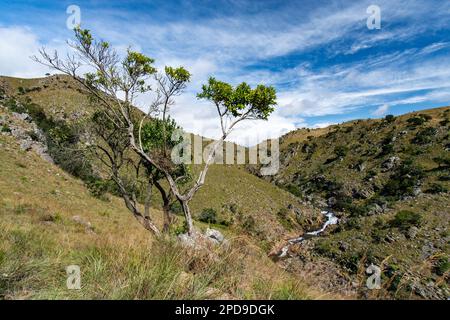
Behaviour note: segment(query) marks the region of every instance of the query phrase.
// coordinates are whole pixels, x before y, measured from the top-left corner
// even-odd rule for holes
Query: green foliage
[[[286,190],[296,196],[301,196],[302,193],[301,192],[300,188],[296,185],[292,184],[288,184],[285,188]]]
[[[432,140],[432,138],[437,132],[436,128],[428,127],[427,128],[420,130],[413,139],[412,142],[416,144],[423,145],[431,142]]]
[[[175,68],[167,66],[165,68],[165,72],[168,79],[174,83],[182,83],[189,82],[191,77],[191,75],[185,68],[181,67]]]
[[[7,132],[7,133],[11,132],[11,130],[8,125],[4,124],[1,126],[1,130],[0,131],[3,132]]]
[[[106,193],[110,192],[115,189],[112,186],[112,182],[108,180],[96,179],[95,180],[89,181],[87,184],[88,189],[93,196],[97,198],[102,200],[106,200]]]
[[[389,196],[393,197],[397,199],[403,196],[408,195],[414,195],[414,189],[418,184],[420,180],[424,177],[424,171],[419,167],[414,165],[412,160],[408,159],[401,164],[390,178],[381,191],[381,195]]]
[[[12,98],[8,98],[4,103],[4,104],[7,108],[13,112],[19,113],[23,113],[27,112],[27,108],[22,104],[18,103],[18,101]]]
[[[412,127],[419,126],[423,124],[431,119],[431,116],[424,114],[420,114],[416,116],[414,116],[412,117],[407,120],[407,123],[411,125]]]
[[[417,213],[410,211],[406,210],[402,210],[402,211],[397,212],[394,218],[390,221],[390,225],[393,227],[399,228],[401,230],[406,230],[410,228],[412,226],[420,226],[422,219],[421,215]]]
[[[444,185],[437,183],[432,183],[428,189],[425,191],[428,193],[434,194],[443,193],[447,192],[448,190]]]
[[[342,158],[346,156],[348,152],[348,147],[343,145],[340,145],[335,147],[334,152],[338,158]]]
[[[155,149],[160,150],[164,147],[168,149],[172,148],[177,144],[181,142],[182,137],[177,141],[172,141],[171,137],[175,130],[180,129],[180,128],[176,123],[174,119],[169,118],[164,121],[161,119],[155,118],[145,123],[142,128],[142,143],[144,151],[148,152]]]
[[[433,270],[437,275],[442,276],[447,273],[450,268],[450,263],[447,255],[443,254],[436,259],[436,260],[434,264]]]
[[[203,209],[198,218],[199,221],[207,223],[215,224],[218,222],[216,210],[215,210],[212,208],[207,208]]]
[[[177,201],[173,202],[172,202],[169,207],[170,212],[174,213],[175,214],[179,215],[183,213],[183,210],[181,204]]]
[[[388,115],[386,115],[384,119],[385,122],[390,123],[394,122],[395,120],[395,116],[390,114]]]
[[[156,73],[156,69],[151,65],[154,63],[154,59],[148,57],[141,53],[130,50],[127,50],[127,55],[124,60],[123,63],[124,68],[128,75],[132,79],[139,79]],[[146,91],[150,88],[146,88],[143,80],[139,80],[141,81],[140,86],[142,92]]]
[[[235,117],[246,115],[248,119],[260,119],[267,120],[268,116],[274,111],[274,107],[276,104],[276,93],[275,88],[262,85],[258,85],[254,90],[249,85],[244,82],[234,88],[229,84],[210,77],[208,80],[208,84],[202,86],[202,92],[196,96],[200,99],[205,99],[213,102],[216,106],[224,108],[221,112],[222,116],[228,113]]]
[[[18,93],[22,95],[26,93],[26,89],[21,86],[19,86],[17,92],[18,90]]]

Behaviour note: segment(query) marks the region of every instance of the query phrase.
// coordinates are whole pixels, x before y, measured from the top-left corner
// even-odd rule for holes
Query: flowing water
[[[334,225],[338,223],[338,219],[334,214],[333,212],[329,211],[321,211],[321,213],[325,215],[327,217],[327,221],[323,224],[321,228],[315,231],[308,232],[303,235],[303,236],[291,239],[288,240],[288,244],[282,248],[281,252],[279,256],[281,258],[285,257],[287,255],[290,245],[302,242],[306,239],[316,236],[323,232],[330,225]]]

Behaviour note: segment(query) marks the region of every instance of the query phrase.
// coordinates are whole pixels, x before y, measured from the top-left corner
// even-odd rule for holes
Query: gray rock
[[[406,236],[410,239],[415,239],[419,230],[417,227],[413,226],[408,230],[408,231]]]
[[[28,140],[23,140],[20,144],[20,149],[24,151],[27,151],[31,150],[33,142]]]
[[[416,186],[413,190],[413,194],[414,196],[418,196],[418,195],[422,194],[422,192],[421,188],[417,187]]]
[[[31,116],[29,114],[25,113],[20,113],[12,112],[12,115],[16,118],[24,121],[31,122],[32,120]]]
[[[89,221],[85,221],[84,219],[77,215],[75,216],[73,216],[72,219],[75,223],[79,224],[85,227],[85,230],[90,233],[94,233],[94,229],[90,222]]]
[[[370,208],[368,214],[369,215],[375,215],[384,213],[384,208],[379,205],[375,203],[376,204],[372,204],[369,208]]]
[[[219,231],[215,229],[213,229],[207,228],[207,230],[205,232],[205,236],[218,242],[219,244],[223,242],[224,241],[224,237],[222,233]]]
[[[186,233],[182,234],[180,234],[178,235],[178,239],[180,242],[182,246],[189,247],[195,247],[196,242],[194,238]]]
[[[400,162],[400,158],[396,156],[392,156],[382,163],[382,167],[383,171],[387,171],[391,170],[397,166]]]

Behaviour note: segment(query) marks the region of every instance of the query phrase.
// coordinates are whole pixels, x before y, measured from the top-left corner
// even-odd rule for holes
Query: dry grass
[[[20,152],[16,142],[8,137],[0,136],[1,149],[0,158],[0,261],[0,298],[9,299],[212,299],[220,298],[229,299],[249,298],[256,299],[303,299],[316,297],[320,295],[301,284],[271,261],[262,250],[246,237],[230,237],[230,246],[226,248],[217,248],[216,252],[206,255],[196,252],[188,252],[170,239],[156,241],[135,221],[118,198],[112,197],[106,202],[91,196],[81,181],[75,179],[56,167],[44,161],[32,152]],[[66,286],[66,267],[75,264],[81,267],[82,290],[68,290]],[[74,215],[91,224],[92,230],[73,220]],[[160,223],[160,211],[154,210],[156,221]]]

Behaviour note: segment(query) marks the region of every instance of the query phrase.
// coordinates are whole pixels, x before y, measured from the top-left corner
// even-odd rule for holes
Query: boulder
[[[20,144],[20,149],[24,151],[27,151],[31,150],[33,142],[28,140],[23,140]]]
[[[393,157],[390,157],[385,161],[382,163],[382,167],[383,171],[388,171],[394,169],[400,162],[401,161],[399,157],[395,156],[391,156]]]
[[[210,238],[213,242],[217,242],[219,244],[223,243],[224,239],[224,238],[223,234],[219,231],[215,229],[213,229],[207,228],[206,232],[205,230],[205,235],[209,240]]]

